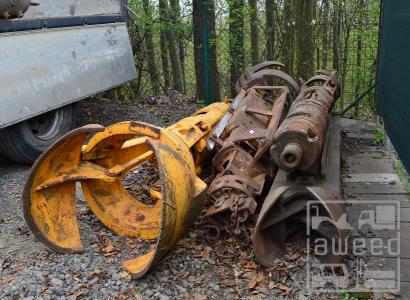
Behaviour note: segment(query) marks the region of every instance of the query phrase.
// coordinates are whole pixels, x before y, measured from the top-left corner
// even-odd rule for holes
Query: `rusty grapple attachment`
[[[274,260],[284,255],[286,243],[298,232],[305,233],[307,228],[311,229],[313,242],[320,238],[338,243],[335,247],[342,249],[345,243],[346,227],[337,226],[347,224],[344,204],[328,201],[340,198],[340,128],[337,117],[331,118],[331,110],[340,93],[340,84],[333,73],[321,71],[305,83],[300,90],[287,79],[288,75],[275,78],[281,66],[273,62],[269,62],[247,69],[238,82],[239,92],[228,111],[216,126],[208,141],[208,147],[217,151],[213,159],[213,165],[217,175],[210,186],[206,206],[198,222],[200,228],[209,239],[219,238],[222,233],[238,237],[245,244],[253,243],[256,259],[264,266],[272,266]],[[336,263],[341,261],[342,256],[332,254],[328,248],[326,253],[319,258],[325,263]],[[326,221],[315,225],[309,223],[308,213]],[[269,81],[280,79],[284,86],[269,85]],[[293,91],[298,91],[298,97]]]
[[[331,120],[324,151],[323,151],[320,170],[316,176],[304,174],[288,174],[284,171],[280,170],[262,206],[254,231],[253,242],[256,259],[263,265],[267,267],[272,266],[275,259],[285,254],[285,245],[297,231],[306,233],[307,228],[312,234],[308,236],[313,244],[319,239],[326,240],[326,245],[335,249],[345,249],[346,238],[349,227],[346,216],[346,210],[344,204],[339,201],[331,201],[340,199],[340,120],[339,116],[333,116]],[[318,258],[324,263],[340,263],[343,259],[342,255],[335,255],[331,248],[327,248]],[[314,220],[320,220],[317,224]]]
[[[265,85],[265,81],[253,82],[251,87],[246,90],[242,90],[234,100],[229,110],[217,125],[208,142],[209,147],[218,151],[213,158],[213,165],[217,174],[209,189],[209,195],[206,207],[199,220],[199,226],[208,238],[213,239],[219,238],[222,232],[235,236],[244,241],[250,242],[255,216],[258,205],[257,199],[262,197],[266,184],[270,184],[275,176],[277,169],[270,156],[269,149],[273,142],[274,135],[280,123],[286,115],[292,96],[290,90],[299,89],[293,86],[293,79],[288,75],[282,72],[281,79],[286,85],[282,86],[273,86]],[[279,66],[274,62],[268,62],[249,69],[248,73],[269,67]],[[238,82],[245,78],[253,76],[245,73]],[[267,69],[271,71],[280,72],[274,69]]]
[[[304,84],[299,95],[292,104],[286,117],[276,132],[273,145],[270,150],[272,158],[277,166],[281,169],[278,173],[268,195],[264,201],[259,214],[252,239],[256,258],[264,266],[271,266],[276,258],[281,257],[285,252],[285,243],[289,241],[296,231],[313,232],[308,237],[314,243],[320,239],[326,239],[326,245],[335,249],[344,249],[348,225],[344,203],[331,201],[340,199],[340,117],[331,115],[331,110],[335,102],[340,95],[340,84],[332,73],[321,70],[318,75],[313,77]],[[331,251],[333,249],[327,249],[318,258],[324,263],[340,263],[344,257]],[[313,219],[323,221],[316,224]]]
[[[106,127],[98,125],[89,125],[72,131],[57,141],[37,160],[32,169],[23,194],[23,208],[26,221],[33,234],[50,249],[60,253],[74,253],[83,251],[76,213],[76,182],[80,182],[84,197],[91,210],[102,223],[116,233],[120,235],[157,241],[155,247],[146,254],[137,258],[124,261],[125,268],[135,277],[139,278],[145,274],[165,256],[201,212],[206,185],[197,175],[201,170],[201,166],[207,156],[206,140],[214,126],[228,109],[229,103],[215,103],[165,129],[138,122],[123,122]],[[149,204],[133,197],[125,188],[122,181],[127,172],[148,161],[157,167],[159,178],[158,183],[149,188],[149,194],[155,201]]]
[[[280,62],[272,61],[267,61],[248,68],[244,72],[240,77],[236,83],[235,88],[238,95],[242,89],[248,89],[254,86],[287,86],[289,90],[290,95],[294,98],[298,94],[299,90],[299,86],[295,80],[288,74],[281,70],[286,66]]]

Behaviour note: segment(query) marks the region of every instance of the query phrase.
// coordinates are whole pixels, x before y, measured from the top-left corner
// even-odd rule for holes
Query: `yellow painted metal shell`
[[[79,172],[82,165],[81,158],[81,148],[89,133],[104,130],[104,127],[97,125],[92,125],[76,129],[60,139],[44,153],[39,158],[34,164],[24,190],[23,195],[23,208],[25,220],[33,233],[40,241],[54,251],[61,253],[74,253],[83,251],[77,220],[75,202],[75,180],[84,177],[89,177],[92,175],[105,176],[102,172],[85,171],[86,167],[82,168],[83,172]],[[70,174],[76,179],[74,180],[66,180]]]
[[[151,267],[159,262],[163,257],[176,243],[181,237],[186,230],[194,221],[201,211],[203,202],[200,196],[205,194],[206,184],[197,177],[194,172],[194,166],[192,158],[188,159],[183,157],[185,151],[182,146],[176,151],[166,144],[156,140],[152,140],[149,142],[154,151],[159,167],[162,193],[162,205],[161,224],[158,237],[155,248],[145,255],[132,260],[125,261],[124,265],[129,272],[138,278],[144,275]]]
[[[123,262],[126,269],[136,277],[141,277],[155,265],[175,244],[200,213],[202,206],[202,197],[207,186],[197,175],[204,160],[207,156],[206,139],[213,128],[229,107],[228,103],[215,103],[165,129],[138,122],[122,122],[105,128],[98,125],[90,125],[75,130],[60,139],[45,152],[34,165],[23,194],[23,206],[26,222],[36,237],[54,251],[62,253],[73,253],[83,251],[76,215],[75,196],[76,181],[79,181],[85,198],[91,210],[103,224],[118,234],[131,237],[139,237],[145,239],[157,239],[156,247],[144,256]],[[123,185],[122,180],[125,174],[145,161],[155,162],[160,178],[160,190],[152,188],[150,193],[156,200],[155,205],[147,205],[130,195]],[[86,144],[89,135],[93,135]]]

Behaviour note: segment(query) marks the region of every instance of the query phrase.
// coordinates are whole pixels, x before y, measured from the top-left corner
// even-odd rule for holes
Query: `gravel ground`
[[[241,298],[254,299],[309,299],[308,294],[304,292],[306,275],[305,248],[298,242],[288,247],[288,255],[282,260],[278,260],[274,267],[267,270],[255,263],[254,256],[250,248],[244,249],[234,240],[227,240],[211,242],[205,241],[193,228],[188,232],[169,256],[147,276],[139,280],[132,280],[123,268],[121,263],[124,258],[134,257],[146,250],[149,245],[141,241],[116,236],[104,227],[88,210],[80,194],[78,198],[78,216],[85,253],[72,255],[61,255],[53,253],[35,239],[27,227],[23,218],[20,199],[23,187],[29,172],[29,167],[7,163],[1,163],[0,171],[0,299],[189,299],[237,299]],[[93,99],[82,102],[78,109],[78,124],[97,123],[106,125],[125,120],[138,120],[163,126],[167,126],[195,111],[198,107],[193,99],[175,95],[172,99],[165,97],[145,99],[136,104],[110,101],[106,99]],[[315,295],[317,299],[338,299],[337,295]]]

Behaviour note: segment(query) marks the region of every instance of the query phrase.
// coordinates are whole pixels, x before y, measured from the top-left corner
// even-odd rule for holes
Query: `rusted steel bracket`
[[[209,137],[217,151],[212,162],[218,174],[209,189],[209,199],[205,210],[200,217],[200,225],[209,238],[217,238],[224,232],[238,237],[243,241],[247,241],[251,235],[257,259],[265,266],[272,266],[273,260],[284,254],[284,245],[297,230],[306,230],[308,200],[315,200],[312,209],[316,210],[319,217],[323,217],[336,222],[345,216],[344,204],[335,204],[329,200],[340,199],[340,131],[337,116],[329,126],[331,110],[340,93],[340,84],[333,73],[319,70],[317,75],[305,82],[296,98],[291,105],[288,114],[286,102],[293,98],[288,89],[265,85],[267,81],[256,73],[277,72],[275,64],[268,64],[256,70],[251,68],[241,78],[240,86],[246,81],[254,86],[246,91],[246,96],[239,95],[240,103],[235,110],[230,110],[227,118],[217,126],[218,131]],[[314,229],[316,233],[328,239],[334,238],[344,244],[345,231],[330,224],[323,225]],[[340,261],[341,257],[330,254],[326,257],[321,257],[322,261],[331,262]],[[264,194],[264,187],[269,185],[275,177],[269,195]],[[274,101],[269,101],[264,93],[275,92]],[[277,168],[281,169],[276,176]]]
[[[213,165],[218,173],[211,185],[209,191],[209,196],[206,210],[202,214],[199,222],[200,226],[207,236],[212,239],[218,238],[222,232],[237,236],[241,239],[250,241],[252,223],[257,207],[256,197],[261,196],[266,182],[270,183],[276,174],[276,168],[271,159],[268,151],[273,142],[274,134],[285,115],[291,98],[288,87],[260,86],[256,89],[252,88],[246,91],[242,90],[234,102],[235,106],[227,112],[228,117],[222,119],[224,123],[219,123],[209,139],[218,151],[213,158]],[[239,105],[235,104],[240,101]]]
[[[273,61],[267,61],[260,64],[251,67],[245,70],[245,71],[238,80],[235,87],[237,94],[243,89],[248,89],[252,87],[257,85],[262,86],[287,86],[292,97],[294,97],[298,94],[299,90],[299,86],[295,80],[289,75],[280,69],[286,67],[281,63]]]
[[[328,218],[334,222],[324,222],[314,231],[321,237],[332,240],[343,245],[336,245],[343,250],[347,231],[334,225],[346,217],[345,204],[329,202],[329,200],[340,200],[340,120],[339,116],[333,116],[330,125],[328,138],[322,155],[320,171],[315,175],[287,174],[284,170],[280,170],[264,202],[256,224],[255,231],[252,239],[256,258],[261,264],[267,267],[271,266],[275,260],[285,254],[285,245],[296,231],[306,232],[307,220],[307,202],[313,200],[311,210],[319,217]],[[326,255],[319,257],[324,263],[338,263],[344,258],[339,255],[333,255],[329,250]]]

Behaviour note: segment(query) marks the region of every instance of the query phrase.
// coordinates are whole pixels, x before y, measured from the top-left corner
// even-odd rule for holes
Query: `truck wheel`
[[[60,137],[75,127],[76,104],[72,104],[67,106],[54,110],[1,130],[0,131],[0,155],[8,160],[30,164],[34,162],[38,156]]]

